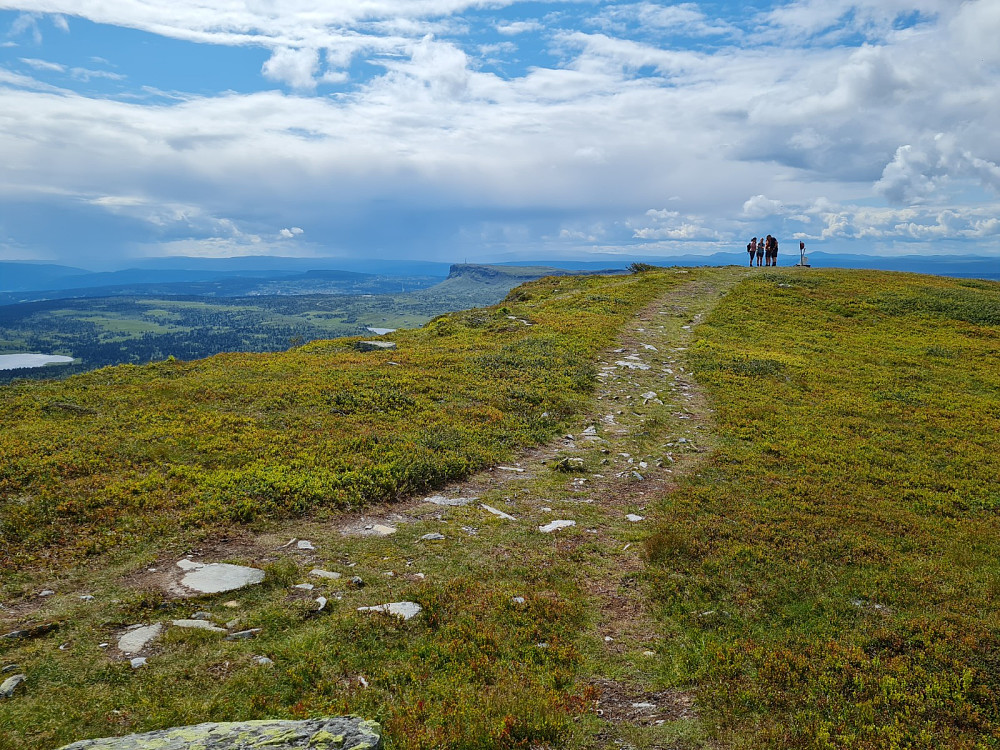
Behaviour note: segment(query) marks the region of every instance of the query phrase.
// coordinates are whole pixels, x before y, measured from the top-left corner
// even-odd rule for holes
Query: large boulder
[[[60,750],[194,750],[306,750],[377,750],[382,747],[380,726],[376,722],[355,717],[336,717],[301,721],[265,720],[224,723],[205,723],[113,738],[82,740],[65,746]]]

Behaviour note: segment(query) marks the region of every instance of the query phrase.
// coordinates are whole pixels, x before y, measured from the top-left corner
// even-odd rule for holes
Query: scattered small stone
[[[623,368],[643,371],[651,369],[649,365],[641,362],[628,360],[619,360],[614,363]]]
[[[240,607],[240,602],[233,600],[223,603],[224,607],[235,609]]]
[[[265,656],[257,656],[254,660],[257,665],[264,666],[273,666],[275,661]]]
[[[208,620],[183,619],[172,621],[172,625],[183,628],[204,630],[212,632],[226,632],[225,629],[212,625]]]
[[[111,644],[107,642],[103,642],[99,644],[98,645],[99,648],[104,649],[108,648]]]
[[[597,435],[597,430],[596,426],[592,425],[584,429],[583,434],[586,435]]]
[[[8,673],[14,671],[18,669],[20,665],[16,663],[12,663],[7,665],[0,669],[0,673]]]
[[[325,597],[321,596],[315,600],[318,606],[316,611],[322,611],[325,607],[328,601]]]
[[[607,643],[613,642],[613,638],[610,636],[605,636],[603,640]]]
[[[321,578],[328,579],[337,579],[341,578],[341,574],[337,572],[333,572],[320,569],[314,569],[310,571],[310,575]]]
[[[133,669],[137,669],[147,664],[147,657],[135,657],[130,660],[130,664]]]
[[[314,585],[310,583],[303,583],[294,585],[294,588],[302,590],[306,590],[308,591],[313,589]]]
[[[312,542],[305,540],[299,540],[296,545],[299,550],[311,551],[316,549]]]
[[[139,652],[147,645],[158,637],[162,631],[163,627],[162,623],[157,623],[149,625],[137,625],[130,628],[122,635],[118,638],[118,650],[125,654],[134,654]]]
[[[373,524],[370,528],[366,527],[366,530],[370,531],[373,536],[388,536],[396,533],[397,528],[381,524]]]
[[[561,529],[571,527],[576,525],[576,522],[572,520],[554,520],[548,524],[538,527],[538,530],[543,533],[551,533]]]
[[[422,611],[422,607],[418,603],[405,601],[365,607],[359,607],[356,611],[363,612],[379,612],[399,617],[404,620],[408,620],[414,617]]]
[[[46,589],[39,592],[38,596],[41,597],[46,597],[54,595],[56,592],[50,589]]]
[[[512,597],[512,603],[517,604],[524,604],[526,600],[525,599],[524,597],[520,596],[514,596],[516,597]]]
[[[626,519],[630,522],[639,522],[645,520],[646,517],[635,514],[627,514]]]
[[[70,647],[70,643],[65,643],[58,646],[59,650],[64,651],[68,650]]]
[[[383,572],[383,576],[393,578],[391,577],[395,577],[395,571],[385,571]]]
[[[651,650],[647,650],[643,652],[643,656],[647,657],[647,658],[656,656],[655,652]]]
[[[31,639],[45,635],[58,629],[58,623],[47,623],[24,629],[14,630],[0,637],[0,639],[6,640]]]
[[[95,597],[91,595],[80,595],[79,599],[86,602],[94,601]]]
[[[632,478],[636,479],[640,481],[644,480],[644,476],[640,473],[637,471],[632,471],[631,474]]]
[[[546,642],[540,642],[535,644],[536,648],[541,649],[547,649],[548,647],[548,643]]]
[[[496,516],[505,520],[516,521],[516,518],[498,509],[483,503],[480,507],[490,513]]]
[[[229,641],[246,640],[251,639],[261,632],[261,628],[252,628],[246,630],[234,632],[227,636],[225,640]]]
[[[443,540],[446,538],[444,535],[437,532],[431,532],[420,537],[420,540],[424,541],[428,541]]]
[[[631,704],[632,708],[649,710],[650,709],[655,709],[657,708],[656,704],[651,703],[647,702],[635,702]]]
[[[362,588],[366,585],[362,578],[358,576],[353,576],[349,581],[349,585],[354,588]]]
[[[204,611],[198,611],[191,615],[190,619],[195,620],[210,620],[212,616],[210,612]]]
[[[524,473],[526,471],[522,468],[517,467],[501,466],[495,467],[500,470],[505,471],[520,473]]]

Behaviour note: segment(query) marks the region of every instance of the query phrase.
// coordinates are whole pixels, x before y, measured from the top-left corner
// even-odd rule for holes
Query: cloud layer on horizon
[[[464,0],[384,0],[363,4],[251,1],[241,5],[184,0],[168,5],[132,0],[0,0],[0,21],[7,17],[0,80],[4,125],[1,131],[0,258],[74,258],[66,239],[87,234],[96,253],[275,254],[355,254],[487,259],[606,252],[672,255],[734,249],[762,231],[855,252],[970,252],[1000,255],[1000,133],[1000,99],[995,93],[1000,61],[1000,4],[986,0],[800,0],[757,12],[710,12],[708,3],[550,3],[546,5]],[[180,56],[189,44],[214,50],[222,67],[239,48],[262,51],[259,67],[233,69],[233,87],[204,91],[156,89],[114,47],[71,61],[67,41],[92,29],[87,23],[173,41]],[[65,233],[46,224],[68,222]],[[228,81],[224,68],[211,79]]]

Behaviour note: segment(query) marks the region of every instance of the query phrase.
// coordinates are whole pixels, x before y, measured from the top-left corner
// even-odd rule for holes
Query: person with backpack
[[[757,238],[753,237],[751,241],[747,246],[747,250],[749,255],[749,264],[752,268],[754,258],[757,248]]]
[[[756,247],[756,264],[758,267],[761,266],[761,262],[765,252],[765,240],[763,236],[762,236]]]

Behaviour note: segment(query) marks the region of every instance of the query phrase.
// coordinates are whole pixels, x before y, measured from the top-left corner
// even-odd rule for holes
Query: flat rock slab
[[[188,589],[204,594],[217,593],[240,589],[246,586],[261,583],[265,577],[265,571],[249,567],[222,563],[203,564],[184,559],[176,564],[187,572],[180,580],[180,584]]]
[[[172,625],[178,627],[192,629],[206,630],[212,632],[227,633],[226,629],[213,625],[210,621],[204,620],[188,619],[172,620]]]
[[[358,341],[355,346],[358,351],[364,352],[386,350],[392,350],[396,349],[396,345],[394,342],[384,341]]]
[[[380,724],[356,717],[342,717],[299,721],[265,720],[227,723],[207,723],[118,737],[83,740],[65,746],[60,750],[189,750],[194,747],[203,750],[310,750],[377,750],[382,747]]]
[[[163,627],[162,623],[156,623],[156,624],[134,627],[130,629],[118,638],[118,649],[124,654],[130,655],[138,653],[161,634]]]
[[[414,602],[394,602],[386,604],[364,607],[359,607],[357,611],[362,612],[379,612],[395,616],[400,617],[404,620],[408,620],[414,617],[422,611],[422,607],[418,604]]]
[[[543,533],[552,533],[561,529],[571,527],[576,525],[576,522],[572,520],[555,520],[547,524],[538,527],[538,530]]]
[[[426,502],[442,506],[457,507],[468,505],[478,500],[478,497],[466,497],[450,498],[440,495],[435,495],[424,498],[424,502]]]
[[[483,504],[479,507],[496,516],[505,520],[516,521],[515,517],[487,504]]]

